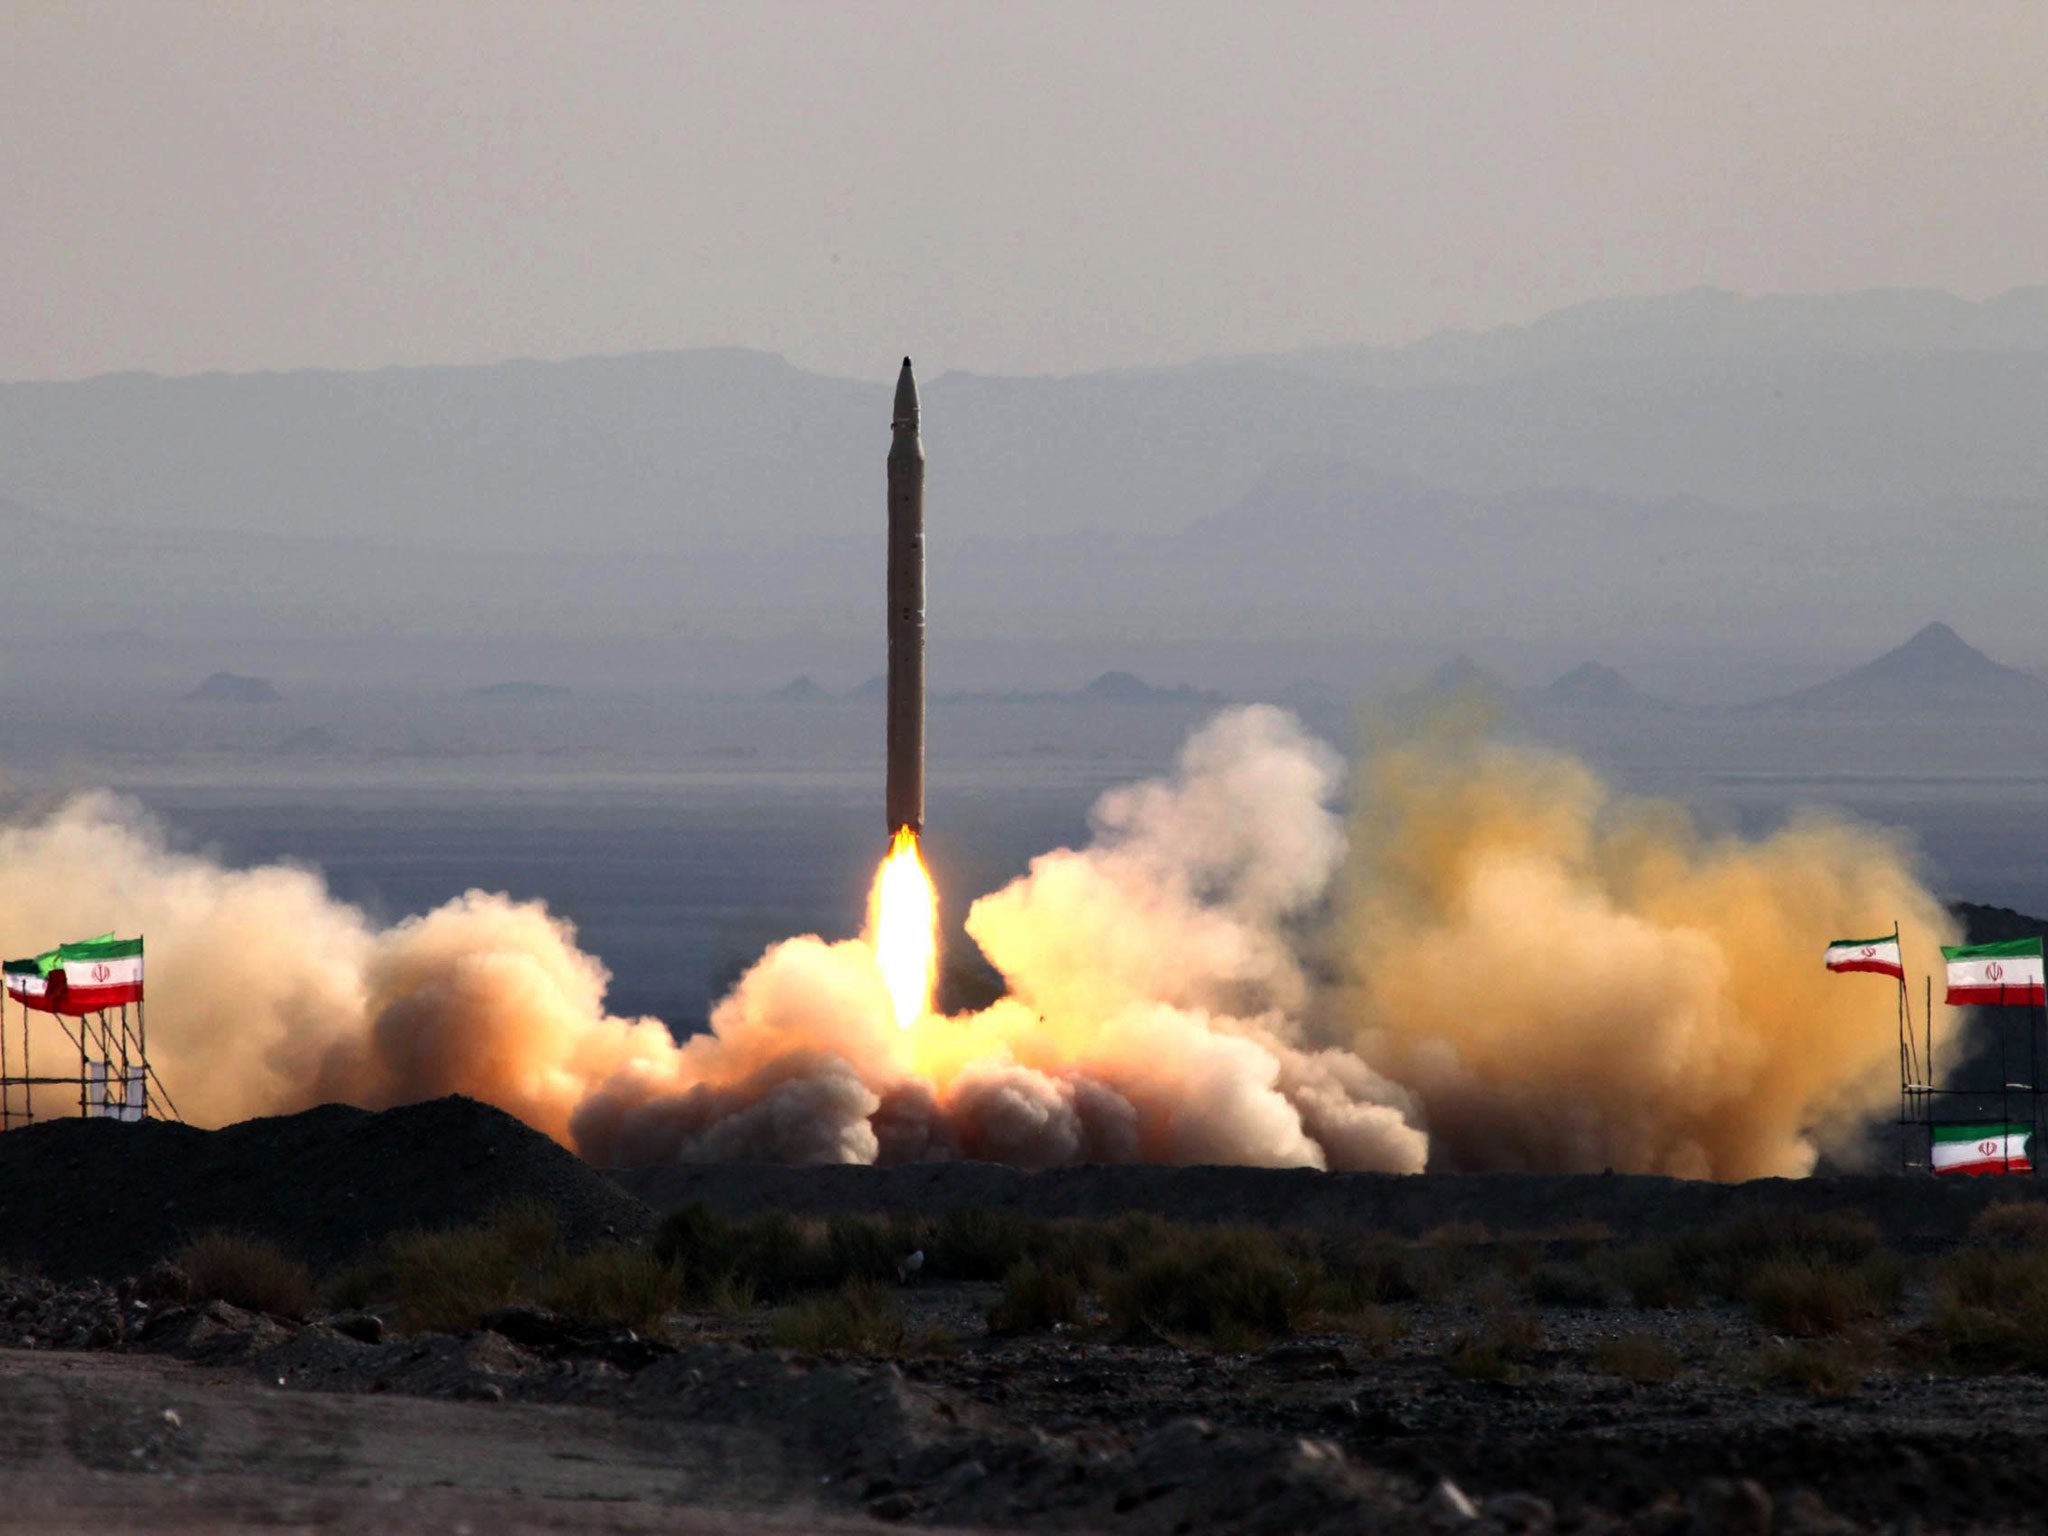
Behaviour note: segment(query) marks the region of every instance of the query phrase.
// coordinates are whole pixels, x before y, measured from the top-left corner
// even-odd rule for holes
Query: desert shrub
[[[397,1325],[407,1331],[461,1332],[476,1327],[482,1317],[517,1300],[523,1271],[516,1246],[503,1231],[482,1225],[437,1231],[417,1230],[393,1235],[385,1244],[381,1287],[395,1305]]]
[[[1512,1380],[1543,1348],[1544,1338],[1540,1323],[1530,1314],[1511,1310],[1497,1310],[1489,1313],[1479,1326],[1456,1335],[1442,1356],[1446,1368],[1459,1379],[1498,1381]]]
[[[1582,1219],[1566,1223],[1550,1232],[1548,1236],[1554,1250],[1571,1259],[1584,1262],[1594,1253],[1612,1246],[1616,1235],[1612,1227],[1598,1220]]]
[[[772,1303],[858,1281],[887,1285],[901,1279],[903,1263],[926,1240],[909,1220],[857,1215],[838,1215],[823,1221],[802,1219],[780,1211],[743,1218],[724,1217],[700,1201],[669,1213],[655,1234],[651,1248],[657,1260],[680,1271],[683,1278],[682,1300],[692,1306],[714,1307],[740,1294],[751,1294]]]
[[[1968,1247],[1944,1259],[1935,1273],[1933,1330],[1950,1363],[1960,1369],[1975,1371],[2027,1370],[2048,1372],[2048,1249],[2009,1250],[1991,1247]]]
[[[1373,1305],[1346,1314],[1318,1318],[1320,1326],[1349,1337],[1360,1345],[1368,1355],[1377,1358],[1387,1356],[1407,1332],[1406,1322],[1399,1313],[1388,1307]]]
[[[1759,1322],[1776,1332],[1801,1337],[1836,1336],[1855,1326],[1889,1316],[1898,1306],[1903,1286],[1903,1268],[1894,1256],[1879,1251],[1857,1261],[1834,1261],[1816,1253],[1790,1253],[1764,1261],[1747,1279],[1746,1296]]]
[[[330,1298],[343,1305],[387,1304],[401,1329],[458,1332],[473,1328],[486,1313],[540,1295],[547,1274],[565,1258],[555,1210],[539,1202],[511,1202],[495,1206],[481,1223],[459,1228],[409,1230],[389,1235],[375,1258],[331,1283]]]
[[[1184,1231],[1155,1242],[1149,1252],[1133,1256],[1125,1267],[1112,1269],[1103,1284],[1103,1301],[1113,1324],[1127,1333],[1148,1328],[1173,1336],[1204,1340],[1223,1348],[1247,1348],[1291,1333],[1295,1316],[1312,1293],[1272,1233],[1248,1229],[1221,1229],[1212,1231]]]
[[[1127,1270],[1153,1253],[1176,1247],[1208,1230],[1179,1226],[1148,1212],[1127,1212],[1106,1221],[1073,1222],[1065,1228],[1077,1263],[1089,1274],[1099,1276],[1107,1272]]]
[[[1043,1332],[1059,1326],[1074,1327],[1081,1322],[1082,1287],[1072,1269],[1042,1259],[1021,1261],[1005,1275],[1001,1296],[989,1310],[987,1320],[991,1331],[999,1333]]]
[[[778,1347],[813,1354],[844,1353],[850,1354],[895,1355],[906,1352],[907,1332],[904,1317],[889,1290],[870,1281],[852,1281],[832,1292],[808,1297],[772,1314],[769,1327],[771,1341]]]
[[[1640,1384],[1667,1383],[1678,1375],[1681,1363],[1677,1351],[1661,1339],[1649,1334],[1626,1334],[1600,1341],[1592,1352],[1592,1364],[1596,1370]]]
[[[542,1304],[575,1319],[602,1323],[649,1332],[679,1303],[681,1275],[677,1269],[663,1263],[647,1250],[613,1243],[561,1259],[546,1273],[541,1290]]]
[[[1794,1208],[1752,1209],[1706,1231],[1682,1235],[1669,1245],[1672,1261],[1681,1273],[1693,1275],[1704,1289],[1730,1299],[1747,1300],[1751,1279],[1772,1260],[1800,1257],[1824,1266],[1856,1266],[1872,1259],[1882,1250],[1878,1230],[1868,1218],[1856,1213],[1813,1213]]]
[[[817,1282],[825,1287],[838,1286],[852,1281],[893,1282],[902,1279],[904,1261],[921,1246],[908,1224],[870,1216],[843,1215],[829,1218],[825,1223]]]
[[[558,1214],[554,1208],[542,1202],[530,1200],[514,1200],[497,1203],[487,1212],[482,1225],[502,1243],[513,1262],[530,1269],[537,1269],[547,1264],[558,1255],[562,1247]]]
[[[1797,1391],[1813,1397],[1836,1398],[1853,1395],[1861,1386],[1863,1364],[1858,1351],[1845,1340],[1831,1338],[1767,1346],[1755,1359],[1755,1374],[1762,1385],[1776,1389]]]
[[[1493,1245],[1489,1255],[1493,1267],[1513,1282],[1525,1284],[1544,1263],[1547,1251],[1545,1242],[1539,1238],[1524,1235],[1502,1238]]]
[[[1003,1280],[1030,1254],[1035,1257],[1055,1244],[1055,1235],[1043,1224],[980,1208],[966,1208],[948,1212],[936,1222],[926,1246],[929,1266],[935,1274],[962,1280],[987,1281]]]
[[[268,1240],[215,1228],[192,1239],[171,1260],[188,1277],[194,1299],[217,1300],[247,1309],[295,1319],[306,1317],[316,1305],[315,1287],[308,1266]]]
[[[1672,1243],[1652,1243],[1637,1246],[1623,1252],[1613,1264],[1633,1306],[1644,1311],[1695,1307],[1701,1302],[1697,1276],[1685,1267]]]
[[[690,1305],[712,1306],[743,1291],[776,1302],[819,1284],[818,1230],[781,1211],[744,1219],[727,1218],[700,1201],[671,1212],[657,1230],[650,1247],[656,1260],[681,1274],[681,1300]]]
[[[1539,1266],[1529,1274],[1523,1284],[1523,1289],[1529,1300],[1541,1306],[1591,1308],[1606,1306],[1609,1294],[1609,1286],[1590,1270],[1579,1264],[1548,1263]]]
[[[1426,1245],[1440,1247],[1468,1247],[1491,1244],[1494,1235],[1484,1223],[1454,1221],[1440,1224],[1424,1233],[1419,1241]]]
[[[2048,1247],[2048,1202],[2022,1198],[1997,1200],[1978,1212],[1970,1224],[1969,1233],[1971,1242],[1980,1246],[2016,1250]]]
[[[1323,1284],[1319,1304],[1333,1311],[1441,1298],[1450,1287],[1450,1270],[1439,1250],[1403,1243],[1381,1235],[1361,1237],[1340,1233],[1323,1234],[1312,1253]]]

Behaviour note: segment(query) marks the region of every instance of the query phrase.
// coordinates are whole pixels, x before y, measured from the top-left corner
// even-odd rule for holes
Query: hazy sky
[[[780,351],[811,367],[880,377],[904,350],[930,368],[1050,372],[1341,341],[1405,341],[1441,327],[1517,321],[1583,298],[1711,284],[1748,291],[1935,285],[1974,297],[2048,277],[2048,5],[2021,3],[1201,4],[523,4],[492,0],[347,5],[0,0],[0,378],[462,361],[734,343]]]

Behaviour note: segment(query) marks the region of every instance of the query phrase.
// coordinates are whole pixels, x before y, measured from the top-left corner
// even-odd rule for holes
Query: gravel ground
[[[620,1520],[666,1505],[784,1519],[799,1511],[976,1529],[1329,1531],[1390,1530],[1710,1532],[2035,1529],[2048,1502],[2048,1381],[1930,1375],[1894,1350],[1875,1348],[1862,1378],[1834,1399],[1759,1384],[1759,1354],[1779,1344],[1740,1308],[1543,1307],[1541,1342],[1506,1380],[1460,1380],[1444,1354],[1499,1304],[1486,1295],[1385,1309],[1395,1330],[1310,1333],[1256,1352],[1209,1352],[1158,1339],[1119,1342],[1098,1325],[1047,1335],[995,1337],[982,1324],[996,1286],[938,1283],[899,1292],[912,1327],[950,1332],[955,1343],[924,1359],[816,1359],[767,1348],[764,1316],[675,1316],[662,1340],[576,1326],[535,1309],[514,1309],[474,1334],[391,1336],[359,1314],[296,1324],[231,1308],[145,1299],[146,1289],[13,1279],[0,1294],[0,1479],[53,1465],[134,1475],[143,1506],[163,1493],[154,1483],[260,1476],[272,1492],[445,1485],[444,1459],[466,1457],[461,1485],[571,1520],[577,1504],[605,1500]],[[1639,1386],[1593,1368],[1595,1346],[1622,1333],[1660,1338],[1681,1361],[1675,1380]],[[127,1389],[111,1374],[92,1403],[32,1385],[61,1361],[127,1360],[145,1371]],[[380,1426],[414,1398],[436,1404],[429,1430],[450,1445],[416,1452],[346,1425],[362,1414]],[[275,1420],[258,1454],[203,1427],[243,1411],[256,1391]]]
[[[538,1135],[482,1105],[450,1100],[374,1115],[334,1108],[210,1132],[64,1121],[0,1137],[0,1249],[19,1271],[0,1280],[0,1485],[36,1495],[0,1502],[0,1526],[66,1530],[67,1508],[109,1528],[451,1528],[556,1529],[817,1529],[878,1520],[971,1529],[1118,1530],[1146,1536],[1197,1530],[1727,1533],[2038,1530],[2048,1503],[2048,1381],[1931,1373],[1909,1344],[1929,1305],[1923,1267],[1904,1308],[1831,1398],[1768,1383],[1761,1363],[1783,1347],[1739,1307],[1530,1306],[1496,1263],[1471,1264],[1445,1299],[1380,1308],[1361,1322],[1246,1353],[1111,1336],[1103,1321],[1051,1335],[993,1336],[983,1323],[994,1286],[930,1282],[896,1292],[922,1357],[814,1360],[771,1348],[766,1314],[673,1317],[650,1339],[515,1308],[472,1334],[395,1336],[364,1314],[293,1321],[182,1301],[146,1268],[193,1232],[219,1224],[262,1233],[330,1268],[395,1229],[472,1221],[509,1196],[548,1200],[574,1242],[646,1232],[650,1208]],[[729,1210],[940,1210],[976,1204],[1037,1214],[1109,1215],[1121,1211],[1425,1233],[1452,1223],[1501,1233],[1570,1229],[1626,1241],[1712,1223],[1740,1206],[1865,1211],[1917,1261],[1954,1244],[1998,1189],[1899,1178],[1774,1181],[1732,1189],[1652,1179],[1510,1176],[1383,1179],[1232,1169],[1103,1169],[1033,1174],[959,1164],[899,1170],[680,1169],[624,1182],[651,1195],[704,1197]],[[1498,1380],[1461,1377],[1445,1357],[1504,1309],[1538,1318],[1541,1336]],[[1621,1335],[1648,1335],[1676,1356],[1675,1379],[1641,1385],[1595,1368],[1598,1345]],[[403,1520],[377,1500],[397,1491]]]

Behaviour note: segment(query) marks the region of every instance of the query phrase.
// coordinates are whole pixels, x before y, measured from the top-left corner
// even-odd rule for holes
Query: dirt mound
[[[57,1119],[0,1136],[0,1263],[35,1267],[56,1278],[115,1278],[140,1272],[198,1232],[221,1226],[272,1239],[320,1269],[348,1263],[394,1230],[473,1222],[503,1199],[534,1199],[554,1207],[571,1246],[644,1233],[652,1218],[644,1206],[562,1147],[503,1112],[466,1098],[452,1097],[377,1113],[336,1105],[204,1131],[176,1123]]]
[[[1482,1226],[1495,1233],[1551,1232],[1590,1221],[1622,1235],[1660,1236],[1712,1225],[1748,1208],[1862,1212],[1894,1242],[1955,1242],[1974,1214],[1994,1198],[2040,1198],[2033,1180],[1962,1180],[1876,1175],[1761,1180],[1728,1185],[1637,1175],[1473,1174],[1382,1175],[1229,1167],[1098,1166],[1026,1172],[990,1163],[954,1162],[885,1167],[843,1166],[800,1168],[765,1165],[667,1165],[614,1172],[613,1179],[657,1212],[701,1201],[728,1215],[775,1209],[814,1215],[905,1212],[928,1214],[978,1207],[1038,1218],[1105,1218],[1140,1210],[1180,1222],[1227,1222],[1279,1227],[1344,1227],[1418,1236],[1450,1223]]]

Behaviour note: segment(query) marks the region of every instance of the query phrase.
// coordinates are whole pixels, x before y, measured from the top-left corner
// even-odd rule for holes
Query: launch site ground
[[[1031,1174],[966,1163],[876,1170],[700,1167],[606,1177],[499,1111],[453,1098],[378,1114],[335,1107],[205,1133],[178,1125],[51,1121],[0,1140],[0,1464],[6,1529],[829,1530],[907,1523],[962,1529],[1644,1531],[2022,1530],[2048,1500],[2048,1319],[2048,1209],[2031,1182],[1859,1176],[1716,1185],[1627,1176],[1382,1176],[1239,1169],[1080,1169]],[[296,1298],[269,1272],[181,1272],[159,1262],[199,1233],[228,1228],[308,1259],[318,1286]],[[472,1275],[494,1223],[532,1224],[539,1209],[557,1252],[504,1284]],[[645,1298],[629,1263],[655,1253],[680,1266],[660,1316],[623,1321]],[[403,1271],[405,1233],[468,1223],[436,1256],[435,1285]],[[607,1255],[609,1283],[563,1287],[576,1249]],[[270,1311],[206,1294],[267,1284]]]

